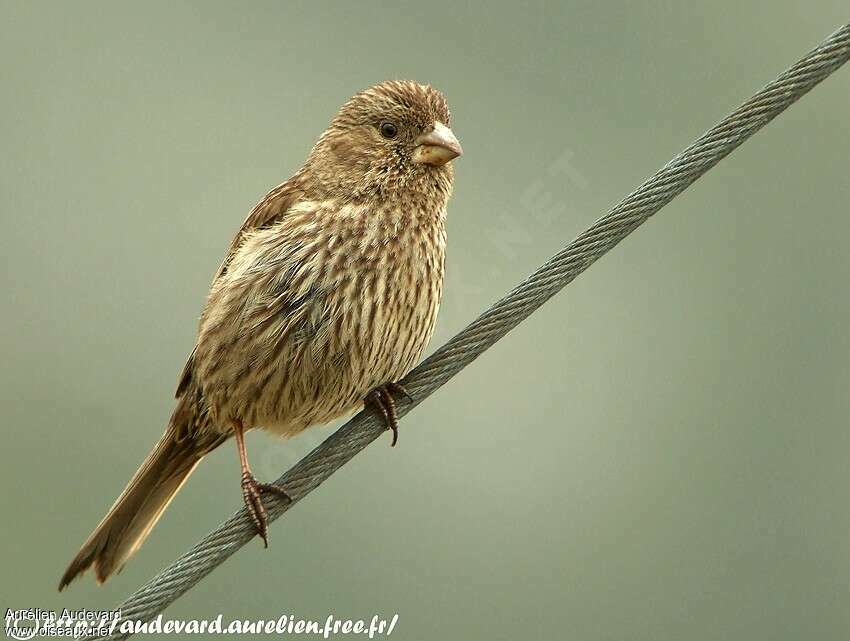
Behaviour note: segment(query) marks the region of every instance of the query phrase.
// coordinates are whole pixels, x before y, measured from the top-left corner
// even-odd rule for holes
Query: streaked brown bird
[[[267,519],[261,496],[268,491],[286,496],[285,488],[258,482],[250,471],[243,432],[260,427],[286,438],[357,409],[364,402],[375,405],[397,438],[395,395],[405,391],[396,383],[417,363],[432,335],[442,292],[446,238],[445,219],[453,182],[452,160],[461,155],[461,146],[449,128],[450,112],[442,92],[410,81],[388,81],[363,91],[346,102],[311,151],[303,167],[294,176],[268,193],[250,212],[216,273],[200,320],[197,342],[178,382],[176,406],[163,436],[70,564],[60,581],[59,590],[93,565],[97,582],[105,581],[137,551],[177,491],[204,456],[234,435],[240,460],[242,495],[258,532],[267,545]]]

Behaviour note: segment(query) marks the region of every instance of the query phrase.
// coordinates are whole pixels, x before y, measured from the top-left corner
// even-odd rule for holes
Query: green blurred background
[[[58,575],[161,433],[209,281],[230,239],[254,201],[297,169],[336,109],[354,92],[384,78],[415,78],[446,91],[463,148],[450,212],[446,293],[433,350],[697,136],[848,19],[846,2],[784,2],[479,4],[453,1],[402,5],[249,3],[3,3],[0,18],[2,261],[2,509],[0,605],[4,608],[111,607],[240,506],[236,453],[229,445],[211,455],[179,495],[143,549],[118,577],[99,589],[89,576],[57,595]],[[842,69],[726,160],[534,316],[405,419],[399,448],[381,439],[272,527],[269,551],[254,541],[167,611],[167,616],[240,618],[400,616],[393,639],[847,639],[850,635],[850,296],[850,170],[850,69]],[[248,445],[259,477],[273,479],[329,434],[329,426],[285,442],[252,433]]]

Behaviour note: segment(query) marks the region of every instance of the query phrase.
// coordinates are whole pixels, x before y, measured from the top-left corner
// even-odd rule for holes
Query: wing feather
[[[281,220],[286,214],[288,210],[302,198],[303,194],[300,172],[290,179],[268,192],[253,208],[232,240],[224,258],[213,279],[213,285],[226,273],[247,232],[271,226]],[[194,347],[180,375],[175,396],[179,399],[186,391],[191,383],[193,374],[194,358],[197,347]]]

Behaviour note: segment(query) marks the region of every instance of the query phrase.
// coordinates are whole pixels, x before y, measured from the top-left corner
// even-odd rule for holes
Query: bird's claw
[[[398,416],[395,398],[392,394],[397,394],[405,397],[411,402],[414,400],[410,393],[401,384],[394,382],[389,382],[377,387],[368,394],[365,401],[366,406],[371,406],[377,409],[383,418],[387,429],[391,430],[393,435],[392,437],[391,446],[396,446],[398,439]]]
[[[291,498],[283,488],[277,485],[268,483],[260,483],[248,470],[242,473],[241,483],[243,499],[257,532],[264,542],[264,547],[268,547],[268,516],[262,500],[263,493],[270,493],[275,494],[287,502],[291,502]]]
[[[414,398],[408,391],[404,386],[399,383],[395,382],[391,382],[386,384],[386,386],[390,392],[404,396],[409,402],[413,402]]]

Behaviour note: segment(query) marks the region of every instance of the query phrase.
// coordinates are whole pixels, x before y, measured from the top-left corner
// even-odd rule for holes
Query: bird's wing
[[[225,274],[235,254],[248,231],[267,227],[279,221],[286,213],[303,195],[301,184],[300,175],[296,174],[292,178],[271,190],[255,205],[232,240],[226,254],[213,279],[213,284]],[[175,397],[180,398],[185,392],[191,382],[195,350],[194,347],[180,375]]]
[[[226,271],[235,253],[248,231],[267,227],[278,222],[303,194],[299,177],[298,175],[269,191],[254,207],[231,242],[225,257],[216,273],[213,282],[217,281]]]

